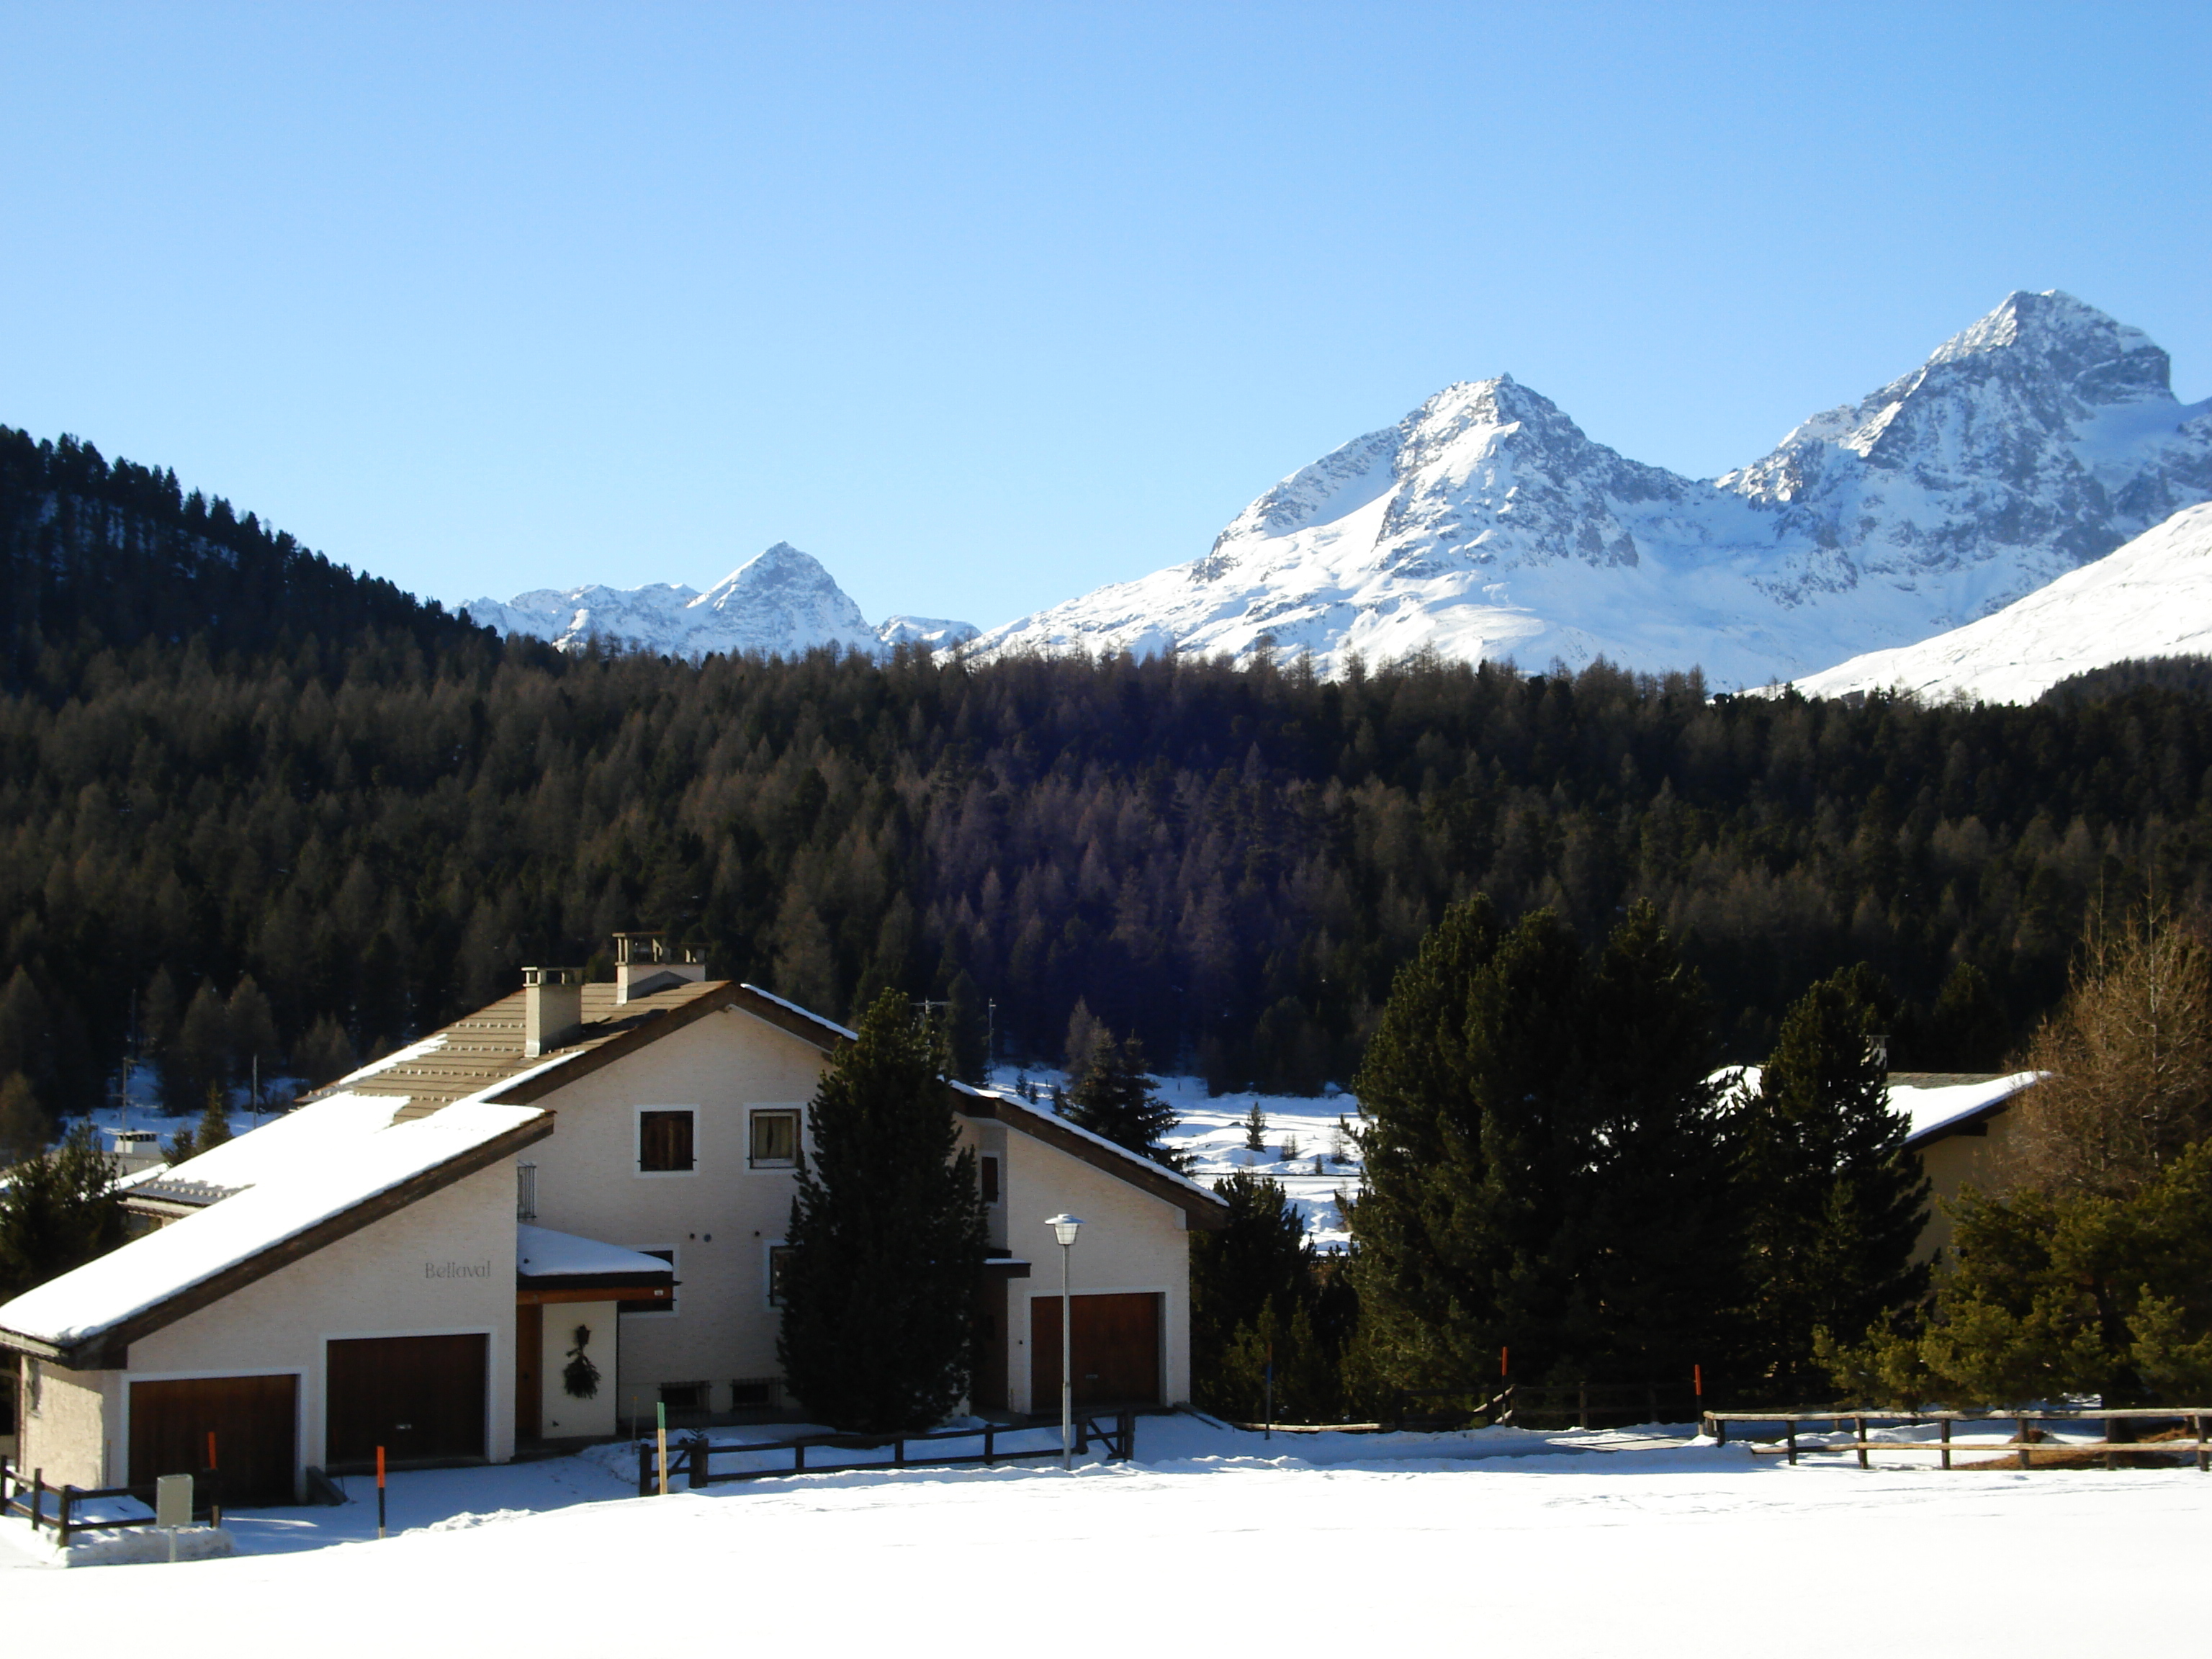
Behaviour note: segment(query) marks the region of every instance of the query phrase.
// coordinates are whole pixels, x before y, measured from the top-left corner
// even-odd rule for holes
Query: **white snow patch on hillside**
[[[2097,562],[2070,572],[1993,615],[1912,645],[1863,654],[1794,683],[1808,697],[1891,690],[1929,702],[1955,698],[1996,703],[2025,703],[2072,675],[2125,659],[2212,653],[2212,503],[2186,507]]]

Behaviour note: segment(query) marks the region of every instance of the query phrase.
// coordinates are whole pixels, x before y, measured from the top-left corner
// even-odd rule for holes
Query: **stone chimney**
[[[582,969],[526,967],[523,969],[525,986],[525,1024],[524,1051],[526,1057],[535,1058],[575,1042],[581,1035]]]
[[[682,984],[702,982],[706,967],[696,949],[673,950],[665,944],[665,935],[656,933],[615,933],[617,1002],[618,1006]]]

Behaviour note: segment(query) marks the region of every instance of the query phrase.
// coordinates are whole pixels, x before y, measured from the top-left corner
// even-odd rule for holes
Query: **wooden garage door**
[[[1077,1407],[1160,1404],[1161,1299],[1158,1293],[1074,1295],[1073,1304],[1073,1399]],[[1057,1412],[1060,1383],[1060,1303],[1058,1296],[1032,1297],[1032,1411],[1048,1413]]]
[[[208,1437],[213,1432],[222,1502],[231,1507],[294,1502],[296,1446],[296,1376],[283,1375],[131,1382],[130,1398],[129,1483],[150,1486],[162,1474],[198,1474],[208,1467]]]
[[[331,1468],[360,1468],[373,1466],[377,1446],[386,1447],[387,1461],[395,1463],[483,1456],[485,1453],[489,1337],[475,1334],[331,1340],[327,1345],[327,1454]]]

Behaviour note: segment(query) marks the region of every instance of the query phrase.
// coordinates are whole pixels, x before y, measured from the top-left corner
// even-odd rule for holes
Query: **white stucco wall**
[[[1188,1401],[1190,1393],[1188,1234],[1182,1209],[1018,1131],[1005,1134],[1006,1164],[1002,1171],[1006,1242],[1015,1255],[1034,1263],[1030,1278],[1011,1281],[1008,1296],[1008,1401],[1014,1412],[1045,1409],[1031,1401],[1031,1297],[1059,1293],[1061,1254],[1046,1218],[1071,1212],[1085,1222],[1069,1262],[1073,1293],[1158,1292],[1164,1297],[1162,1339],[1163,1401],[1170,1404]]]
[[[610,1374],[605,1393],[610,1412],[649,1418],[663,1382],[708,1382],[712,1407],[726,1408],[732,1380],[775,1376],[776,1314],[767,1300],[768,1244],[782,1237],[790,1213],[793,1172],[748,1167],[748,1111],[757,1107],[805,1107],[812,1097],[825,1057],[811,1045],[748,1014],[722,1009],[566,1086],[542,1102],[556,1112],[556,1133],[526,1153],[538,1165],[539,1224],[633,1249],[677,1252],[677,1310],[621,1316],[618,1374]],[[695,1110],[695,1171],[683,1174],[641,1173],[637,1168],[637,1109],[684,1106]]]
[[[333,1339],[483,1332],[489,1335],[487,1449],[493,1462],[507,1461],[514,1450],[514,1174],[504,1161],[459,1182],[131,1345],[124,1382],[291,1371],[300,1377],[299,1463],[322,1464],[325,1454],[325,1344]],[[106,1432],[118,1448],[128,1445],[127,1391],[118,1388],[108,1397]],[[447,1263],[489,1264],[484,1274],[445,1275]]]
[[[615,1302],[544,1304],[540,1363],[542,1432],[546,1438],[605,1437],[617,1433],[617,1318]],[[589,1327],[592,1337],[585,1351],[601,1373],[598,1395],[588,1401],[568,1395],[562,1378],[578,1326]]]

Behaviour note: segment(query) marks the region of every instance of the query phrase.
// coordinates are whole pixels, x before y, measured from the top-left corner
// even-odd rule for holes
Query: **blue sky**
[[[1756,457],[1804,415],[1872,390],[2018,288],[2063,288],[2146,330],[2172,352],[2184,398],[2212,393],[2212,9],[2200,6],[605,5],[117,6],[0,4],[0,422],[167,466],[345,561],[447,600],[589,580],[709,582],[779,538],[819,556],[866,611],[957,615],[983,624],[1202,553],[1222,524],[1276,478],[1458,380],[1510,371],[1626,454],[1703,476]]]

